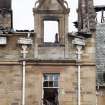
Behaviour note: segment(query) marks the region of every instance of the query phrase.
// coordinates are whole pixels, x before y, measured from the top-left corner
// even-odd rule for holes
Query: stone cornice
[[[65,10],[61,11],[63,10],[39,10],[35,8],[33,8],[33,12],[39,14],[69,14],[70,10],[69,8]]]
[[[48,66],[46,65],[51,66],[49,65],[54,66],[78,66],[78,63],[77,64],[75,60],[28,60],[28,59],[24,61],[26,61],[26,65],[37,65],[35,66],[43,65]],[[23,63],[21,62],[25,60],[23,58],[23,60],[15,61],[2,61],[1,60],[0,65],[20,65]],[[95,63],[91,63],[91,62],[86,63],[80,62],[82,63],[79,63],[80,66],[96,66],[96,64]]]

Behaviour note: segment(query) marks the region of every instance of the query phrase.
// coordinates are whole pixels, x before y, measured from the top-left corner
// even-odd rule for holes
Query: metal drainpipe
[[[26,63],[25,58],[26,60],[26,56],[27,50],[26,52],[27,46],[28,45],[22,45],[22,49],[23,57],[24,60],[22,62],[22,70],[23,68],[22,73],[22,105],[25,105],[25,85],[26,79],[25,81],[26,77],[25,79],[26,73],[25,75],[26,69]]]
[[[78,78],[77,76],[78,82],[78,100],[77,98],[78,102],[78,105],[81,105],[81,92],[80,87],[81,89],[80,82],[81,84],[80,77],[80,64],[81,56],[81,52],[82,46],[77,45],[77,66],[78,76],[77,74]]]
[[[21,45],[22,49],[21,54],[22,52],[23,57],[22,66],[22,105],[25,105],[25,95],[26,89],[25,91],[26,86],[25,88],[26,78],[26,54],[28,53],[27,48],[30,44],[31,46],[33,42],[30,36],[30,34],[29,32],[27,38],[25,37],[19,38],[17,43],[20,45]]]
[[[25,69],[26,61],[24,61],[22,62],[23,68],[23,74],[22,78],[23,76],[22,81],[23,85],[22,86],[22,105],[25,105]]]
[[[77,73],[78,78],[77,76],[77,83],[78,81],[77,85],[78,89],[77,96],[77,105],[81,105],[81,89],[80,91],[81,85],[80,77],[80,73],[81,69],[80,71],[81,68],[80,68],[81,54],[82,54],[81,50],[84,45],[85,47],[85,41],[83,37],[79,38],[77,37],[76,36],[72,42],[72,44],[76,46],[77,52],[76,51],[77,59],[77,69],[78,75]]]

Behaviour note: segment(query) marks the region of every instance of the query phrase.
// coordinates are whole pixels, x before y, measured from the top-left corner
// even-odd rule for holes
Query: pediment
[[[36,8],[39,10],[62,10],[62,11],[67,9],[65,5],[64,4],[64,0],[41,0],[39,3],[38,7]]]

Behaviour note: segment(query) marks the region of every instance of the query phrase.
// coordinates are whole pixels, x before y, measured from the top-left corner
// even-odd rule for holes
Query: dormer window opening
[[[58,21],[54,20],[53,21],[51,20],[44,20],[44,42],[58,43],[59,41],[59,34]]]

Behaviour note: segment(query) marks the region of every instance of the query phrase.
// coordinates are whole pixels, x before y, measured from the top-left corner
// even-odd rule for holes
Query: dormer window
[[[38,1],[37,1],[35,5],[35,8],[33,9],[35,25],[34,24],[35,28],[35,32],[38,40],[38,45],[55,45],[53,46],[58,45],[65,45],[65,41],[68,31],[68,18],[70,10],[67,5],[67,4],[68,3],[63,0],[40,0]],[[38,6],[36,6],[37,5],[38,3]],[[66,7],[65,5],[66,3]],[[56,43],[58,44],[55,44]]]

